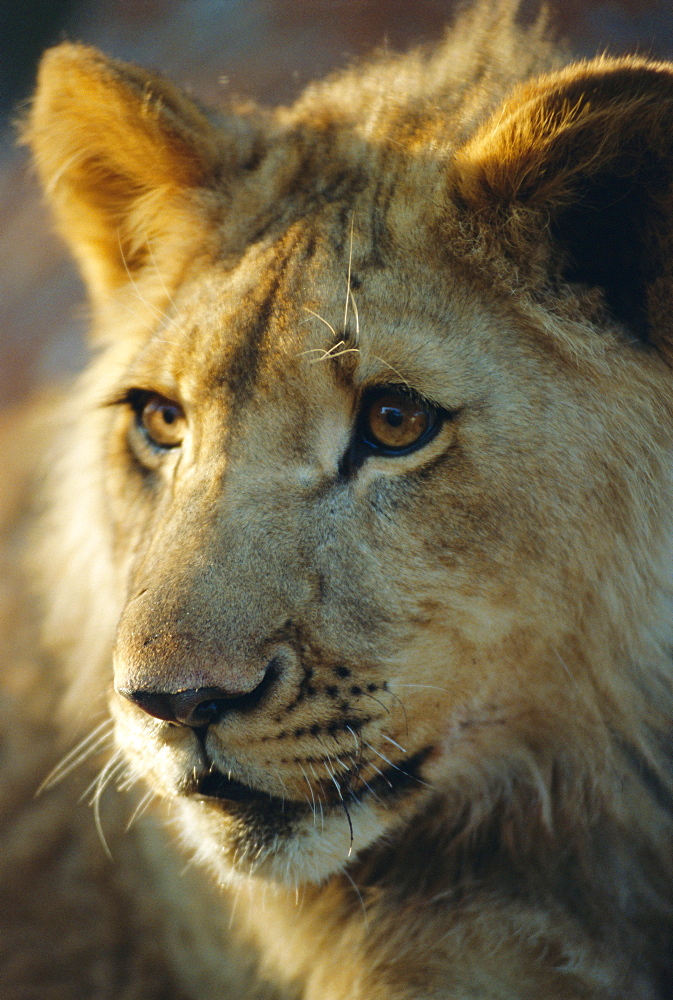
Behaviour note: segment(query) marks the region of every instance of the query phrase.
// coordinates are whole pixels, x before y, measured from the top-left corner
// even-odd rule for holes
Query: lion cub
[[[301,998],[305,1000],[660,999],[673,997],[673,66],[637,58],[601,59],[557,69],[540,25],[519,28],[512,3],[468,12],[439,47],[375,59],[312,87],[289,109],[234,105],[206,112],[163,78],[71,43],[47,52],[24,133],[56,220],[86,279],[92,308],[92,362],[73,388],[5,433],[3,452],[17,469],[8,496],[5,580],[26,573],[4,602],[6,683],[3,777],[2,989],[4,998]]]

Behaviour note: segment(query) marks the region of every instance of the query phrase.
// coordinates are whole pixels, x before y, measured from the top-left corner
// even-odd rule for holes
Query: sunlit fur
[[[91,297],[94,359],[75,387],[34,422],[17,468],[40,509],[29,531],[28,568],[44,623],[37,653],[34,603],[12,605],[6,616],[20,649],[8,686],[17,699],[7,718],[23,778],[7,783],[10,824],[4,946],[22,959],[2,971],[10,996],[118,996],[232,996],[343,1000],[673,997],[672,605],[673,411],[671,399],[673,67],[630,57],[559,67],[541,21],[521,28],[512,2],[487,2],[466,13],[440,45],[401,56],[384,53],[310,88],[292,107],[266,111],[249,104],[206,113],[164,79],[70,43],[47,52],[23,132],[58,225],[81,267]],[[378,453],[359,439],[364,402],[378,385],[437,411],[439,431],[403,454]],[[205,687],[242,699],[200,733],[149,715],[119,692],[177,692]],[[183,412],[176,447],[159,449],[146,437],[138,393],[159,393]]]

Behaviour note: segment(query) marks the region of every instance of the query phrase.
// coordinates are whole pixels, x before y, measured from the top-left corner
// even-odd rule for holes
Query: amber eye
[[[438,425],[438,417],[433,407],[401,392],[385,391],[366,401],[362,416],[362,430],[365,443],[386,454],[395,454],[407,452],[419,446],[429,439],[433,431]]]
[[[182,442],[184,436],[186,423],[183,410],[178,404],[157,393],[143,393],[134,403],[138,425],[152,444],[159,448],[167,449],[179,446]]]

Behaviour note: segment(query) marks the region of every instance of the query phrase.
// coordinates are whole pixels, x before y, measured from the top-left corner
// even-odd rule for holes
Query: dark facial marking
[[[291,711],[295,710],[305,699],[315,696],[316,692],[316,688],[311,682],[314,675],[314,667],[304,666],[304,674],[300,682],[296,697],[292,702],[288,704],[286,710]]]

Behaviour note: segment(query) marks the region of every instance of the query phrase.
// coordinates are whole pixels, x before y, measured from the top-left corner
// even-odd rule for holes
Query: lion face
[[[670,434],[664,270],[670,257],[661,223],[666,145],[659,98],[670,89],[669,75],[636,62],[596,63],[524,87],[458,150],[450,127],[464,135],[462,112],[433,106],[426,120],[398,108],[363,127],[330,105],[329,86],[272,119],[232,111],[219,134],[196,107],[165,82],[81,48],[64,46],[48,56],[29,131],[42,175],[89,283],[103,352],[85,381],[97,404],[93,483],[112,536],[100,545],[117,581],[114,596],[86,587],[86,600],[119,608],[113,652],[116,739],[136,771],[173,803],[186,838],[223,879],[236,872],[291,883],[323,879],[382,836],[435,809],[446,823],[524,788],[526,811],[551,823],[566,799],[577,803],[610,764],[610,743],[638,694],[618,665],[655,655],[644,625],[656,619],[658,553],[665,551]],[[609,241],[617,211],[625,218],[635,266]],[[596,149],[591,114],[614,118],[617,139]],[[647,100],[657,144],[644,158]]]
[[[503,734],[535,728],[567,694],[567,678],[559,662],[577,608],[558,580],[566,574],[582,582],[581,527],[596,500],[580,471],[598,432],[578,399],[589,390],[581,383],[559,393],[555,358],[520,335],[510,315],[467,304],[459,282],[443,280],[446,306],[438,311],[436,277],[397,256],[380,276],[367,259],[368,234],[356,227],[340,255],[325,245],[308,259],[307,242],[335,229],[330,218],[318,220],[315,234],[284,235],[229,272],[218,266],[183,289],[171,315],[133,357],[118,385],[109,442],[108,487],[127,598],[116,638],[114,711],[120,744],[143,776],[175,801],[189,839],[220,868],[291,881],[321,878],[426,805],[460,762],[489,740],[505,753]],[[559,491],[573,492],[575,527],[559,536]],[[550,429],[562,412],[565,480],[559,480]],[[405,289],[405,311],[389,308],[400,286]],[[344,328],[348,264],[352,289]]]

